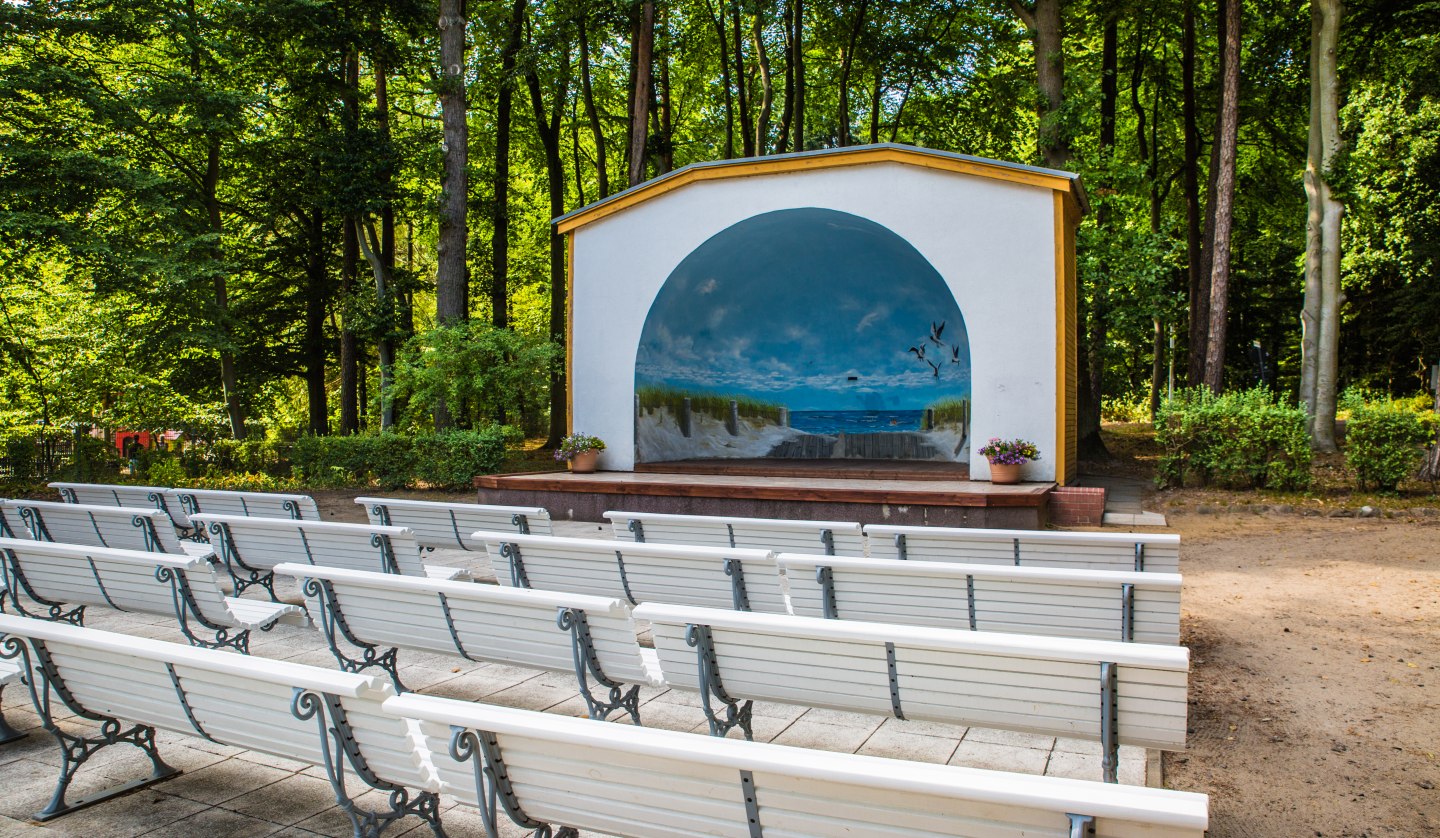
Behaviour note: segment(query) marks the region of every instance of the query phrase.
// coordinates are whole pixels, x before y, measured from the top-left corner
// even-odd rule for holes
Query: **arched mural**
[[[959,307],[942,277],[914,247],[890,229],[852,214],[817,207],[766,212],[733,225],[702,243],[674,269],[656,297],[643,328],[636,361],[637,462],[655,462],[702,458],[842,458],[968,461],[971,379],[968,335]]]

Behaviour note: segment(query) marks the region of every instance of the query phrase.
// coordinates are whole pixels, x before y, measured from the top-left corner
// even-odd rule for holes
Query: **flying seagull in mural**
[[[931,331],[930,340],[938,346],[944,347],[946,345],[942,342],[941,337],[945,328],[945,321],[940,321],[939,323],[931,322]]]
[[[923,342],[918,346],[911,346],[908,351],[915,354],[918,360],[925,360],[925,352],[926,348]]]

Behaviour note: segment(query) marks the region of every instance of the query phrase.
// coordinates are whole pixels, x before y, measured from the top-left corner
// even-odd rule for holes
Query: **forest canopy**
[[[906,143],[1081,172],[1093,208],[1080,230],[1082,423],[1097,426],[1101,401],[1158,399],[1173,363],[1177,382],[1238,389],[1262,383],[1292,395],[1356,385],[1399,395],[1420,391],[1440,353],[1440,2],[1173,0],[834,0],[437,0],[13,0],[0,5],[0,417],[5,434],[97,427],[184,430],[197,437],[261,437],[510,424],[556,441],[563,432],[564,251],[551,218],[692,162],[881,142]],[[1322,350],[1306,348],[1301,309],[1323,296],[1323,251],[1333,254],[1338,351],[1330,374]],[[1337,238],[1320,242],[1326,206]]]

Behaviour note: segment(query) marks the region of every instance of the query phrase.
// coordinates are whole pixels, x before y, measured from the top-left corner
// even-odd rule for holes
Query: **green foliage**
[[[1312,456],[1304,410],[1287,403],[1264,386],[1217,396],[1204,387],[1180,390],[1173,399],[1163,400],[1156,422],[1156,439],[1163,451],[1157,470],[1157,483],[1174,486],[1193,480],[1203,485],[1216,483],[1227,486],[1302,489],[1310,485]]]
[[[304,436],[296,441],[292,450],[291,460],[296,477],[307,486],[336,487],[373,484],[386,491],[425,484],[435,488],[458,489],[469,487],[474,476],[495,472],[504,458],[507,444],[515,438],[514,431],[502,426],[491,426],[481,430],[460,430],[414,435],[388,433],[373,435],[333,436]]]
[[[722,422],[729,420],[731,402],[735,402],[739,416],[743,419],[751,419],[771,424],[779,424],[783,405],[740,395],[730,395],[688,391],[676,388],[652,385],[637,387],[640,409],[647,412],[663,408],[678,417],[683,412],[685,399],[689,399],[692,414],[705,415]]]
[[[1129,423],[1150,422],[1150,405],[1149,394],[1145,392],[1136,392],[1128,395],[1119,395],[1102,399],[1101,418],[1103,422]]]
[[[1355,474],[1360,487],[1394,491],[1402,480],[1415,476],[1423,459],[1425,447],[1435,441],[1435,432],[1440,420],[1433,412],[1417,412],[1405,404],[1391,403],[1363,404],[1354,410],[1346,424],[1345,451],[1347,464]]]
[[[178,457],[168,456],[154,459],[149,464],[144,473],[145,481],[152,485],[164,487],[186,487],[188,478],[184,467]]]
[[[78,435],[74,438],[71,461],[59,470],[58,479],[65,482],[116,482],[122,465],[122,459],[113,446],[103,439],[91,437],[87,435]]]
[[[408,402],[407,426],[415,430],[428,425],[434,407],[443,399],[459,425],[480,426],[504,417],[534,414],[538,405],[546,404],[550,371],[560,352],[554,344],[506,329],[497,329],[481,321],[472,320],[460,325],[433,328],[418,335],[402,349],[395,368],[395,391],[398,398]]]

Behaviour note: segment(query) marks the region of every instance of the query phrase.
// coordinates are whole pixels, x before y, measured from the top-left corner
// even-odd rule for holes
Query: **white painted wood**
[[[547,510],[539,508],[437,502],[375,497],[359,497],[354,501],[365,508],[370,523],[411,528],[421,546],[434,549],[474,549],[465,536],[478,530],[495,531],[519,530],[515,518],[522,515],[531,535],[552,535],[551,519]]]
[[[764,549],[775,552],[825,553],[821,533],[828,531],[833,541],[835,555],[865,556],[865,544],[861,525],[855,522],[842,522],[766,519],[720,516],[680,515],[618,511],[608,511],[603,514],[610,521],[616,540],[635,541],[630,522],[639,520],[647,543]]]
[[[1177,574],[1060,569],[1029,566],[1007,566],[783,554],[776,559],[786,577],[793,611],[798,616],[823,617],[822,589],[815,571],[823,566],[830,570],[838,618],[954,629],[970,629],[969,588],[973,583],[976,630],[1122,641],[1123,585],[1134,586],[1134,643],[1179,644],[1181,576]]]
[[[177,515],[184,516],[188,522],[188,510],[195,510],[202,514],[293,519],[292,505],[303,520],[316,521],[320,519],[318,508],[312,498],[306,495],[277,493],[192,489],[169,489],[169,493],[177,507]]]
[[[698,690],[696,651],[684,641],[688,625],[709,625],[725,690],[734,698],[782,702],[844,711],[890,715],[892,711],[885,644],[894,644],[902,708],[907,719],[1007,729],[1096,740],[1100,734],[1100,662],[1118,664],[1120,743],[1175,750],[1185,746],[1188,650],[1172,647],[917,627],[643,604],[634,615],[649,622],[667,686]]]
[[[865,528],[871,558],[898,558],[895,536],[904,535],[906,555],[910,560],[1015,565],[1016,544],[1018,540],[1021,566],[1054,567],[1080,569],[1134,571],[1137,544],[1144,548],[1144,571],[1175,573],[1179,571],[1180,536],[1167,534],[1099,533],[870,525]]]
[[[659,686],[659,674],[644,662],[629,608],[617,599],[408,577],[287,563],[277,566],[276,573],[301,579],[324,579],[331,584],[348,628],[359,640],[379,646],[467,657],[472,660],[571,673],[574,666],[570,632],[557,626],[558,610],[566,608],[584,613],[602,670],[613,680]],[[445,614],[447,605],[456,631],[452,638]],[[322,608],[321,603],[312,601],[312,608]]]
[[[727,559],[739,562],[751,611],[785,614],[788,609],[774,557],[768,550],[622,542],[476,531],[471,538],[484,545],[501,585],[513,585],[510,560],[501,553],[507,544],[518,547],[530,588],[591,594],[637,602],[660,602],[720,608],[733,608],[732,578],[725,571]],[[621,577],[622,562],[629,591]]]
[[[30,591],[43,600],[73,607],[115,608],[127,612],[146,613],[178,619],[170,582],[159,580],[156,575],[161,568],[184,574],[202,617],[215,625],[246,629],[266,629],[279,622],[300,627],[310,624],[304,609],[298,606],[225,597],[212,564],[204,559],[147,552],[0,538],[0,559],[18,567]],[[17,584],[14,593],[31,611],[38,607],[25,592],[25,587]],[[205,627],[191,624],[196,634],[205,634]]]
[[[212,552],[208,545],[182,541],[173,522],[167,513],[150,506],[142,507],[125,507],[22,500],[6,500],[2,505],[8,509],[7,520],[15,537],[132,550],[161,552],[176,555],[209,556]],[[43,531],[37,535],[27,526],[23,510],[27,510],[32,519],[43,522]],[[146,542],[146,532],[152,532],[156,540],[153,544]]]
[[[424,743],[445,791],[471,807],[477,804],[471,763],[456,763],[448,754],[452,725],[494,734],[521,810],[534,819],[607,834],[640,838],[750,835],[739,772],[751,771],[761,827],[767,836],[985,836],[1061,838],[1069,834],[1067,813],[1092,815],[1100,838],[1201,838],[1208,824],[1208,797],[1191,793],[919,763],[607,724],[411,693],[386,700],[386,711],[419,720]]]
[[[182,527],[188,526],[182,510],[177,505],[172,509],[173,500],[168,497],[170,489],[163,487],[108,484],[96,484],[52,482],[47,485],[61,494],[62,501],[69,502],[73,496],[75,503],[94,505],[110,505],[135,508],[156,508],[165,511],[176,525]]]
[[[339,698],[367,763],[383,779],[415,789],[436,790],[436,778],[416,750],[408,721],[383,712],[382,701],[394,695],[392,687],[380,677],[346,673],[262,658],[256,658],[61,624],[0,615],[0,633],[43,641],[59,675],[82,707],[97,713],[185,735],[199,735],[190,722],[165,665],[173,666],[191,712],[203,733],[217,742],[317,765],[323,764],[321,735],[314,720],[297,720],[290,711],[295,689],[331,694]]]
[[[420,562],[421,548],[409,528],[285,519],[201,514],[190,519],[208,533],[220,556],[229,548],[249,567],[268,571],[285,562],[320,565],[366,571],[388,572],[382,541],[388,539],[400,575],[449,579],[469,579],[467,569],[424,565]]]

